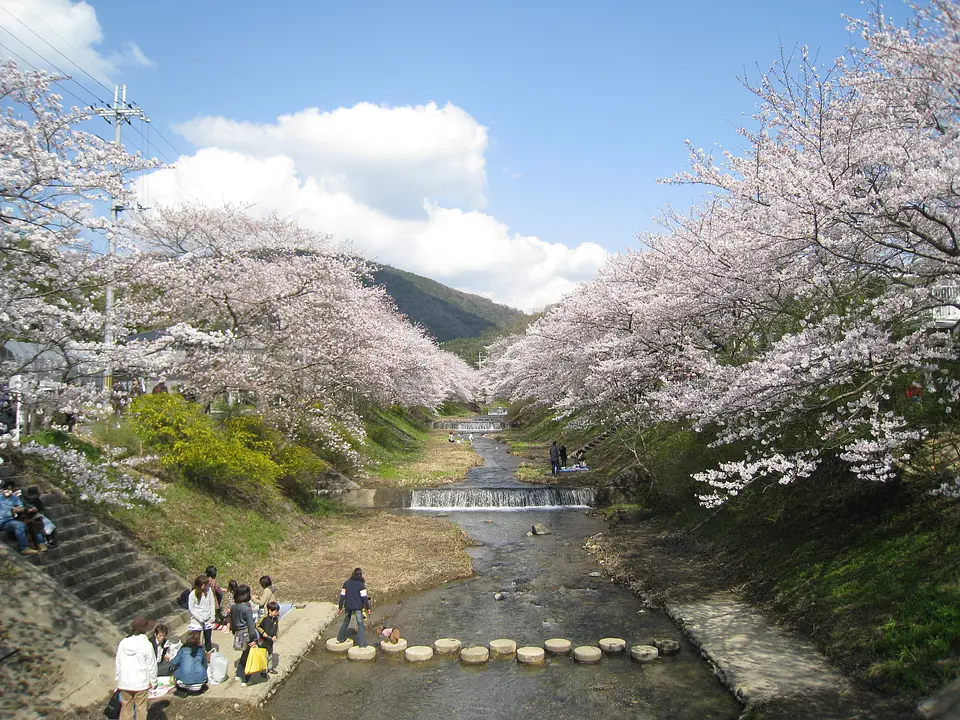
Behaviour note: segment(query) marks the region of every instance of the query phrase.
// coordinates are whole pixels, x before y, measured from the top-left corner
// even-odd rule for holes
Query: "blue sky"
[[[283,1],[273,3],[89,0],[102,33],[102,43],[87,42],[81,33],[71,45],[104,57],[104,76],[130,85],[130,97],[145,109],[161,132],[187,154],[211,146],[256,154],[238,140],[223,140],[210,129],[177,134],[190,119],[214,117],[269,127],[281,116],[314,107],[325,113],[366,103],[392,107],[452,104],[486,129],[486,143],[477,151],[486,163],[482,199],[464,200],[473,190],[460,188],[448,198],[441,184],[428,184],[438,207],[480,213],[509,228],[505,236],[535,237],[544,243],[542,264],[528,246],[517,252],[515,263],[537,265],[541,272],[511,277],[505,266],[477,261],[475,270],[414,261],[409,269],[516,304],[534,307],[595,271],[598,253],[586,250],[566,261],[556,245],[572,248],[591,242],[610,252],[630,245],[636,232],[656,228],[651,219],[667,200],[685,206],[692,192],[658,185],[656,179],[686,168],[685,138],[700,146],[737,147],[736,128],[753,109],[753,99],[737,78],[769,64],[784,47],[805,43],[829,61],[852,43],[841,14],[866,15],[866,6],[855,0],[811,0],[807,2],[566,2],[366,2],[346,3]],[[378,209],[398,221],[424,214],[421,206],[396,204]],[[400,233],[385,252],[380,244],[374,254],[401,266],[405,254],[395,249],[411,236]],[[502,240],[485,247],[477,234],[472,257],[513,251]],[[545,293],[508,293],[505,284],[544,283]],[[299,178],[308,176],[294,146],[283,145]],[[108,56],[134,42],[143,58]],[[393,164],[382,171],[402,186],[404,169]],[[77,2],[44,0],[52,13]],[[901,19],[903,5],[890,8]]]

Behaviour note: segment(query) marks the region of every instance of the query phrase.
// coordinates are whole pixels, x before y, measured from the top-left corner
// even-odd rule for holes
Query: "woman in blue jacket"
[[[187,633],[186,641],[170,664],[170,668],[178,688],[190,692],[202,692],[207,682],[207,672],[208,660],[203,644],[202,631],[194,630]]]

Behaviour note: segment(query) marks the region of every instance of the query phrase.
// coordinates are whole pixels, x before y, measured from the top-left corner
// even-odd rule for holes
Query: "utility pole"
[[[482,369],[483,365],[486,360],[487,359],[482,356],[482,351],[478,351],[478,359],[477,363],[478,369]]]
[[[114,144],[118,149],[122,149],[121,137],[122,133],[122,126],[124,122],[130,124],[130,117],[138,117],[146,122],[150,122],[142,109],[126,102],[126,85],[116,86],[113,106],[108,108],[95,108],[94,113],[103,118],[115,127],[115,135]],[[115,341],[112,314],[114,302],[114,289],[112,280],[108,280],[105,298],[105,311],[104,344],[109,348],[113,347]],[[107,390],[112,389],[112,364],[109,360],[103,371],[103,387]],[[111,208],[115,224],[121,212],[125,209],[119,198],[115,197]],[[108,255],[113,256],[116,252],[116,241],[114,232],[111,232],[108,241]]]

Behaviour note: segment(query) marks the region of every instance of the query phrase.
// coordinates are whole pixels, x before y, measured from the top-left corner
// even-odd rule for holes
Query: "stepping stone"
[[[434,641],[434,648],[437,654],[446,655],[455,654],[459,652],[461,648],[461,640],[450,638],[442,638]]]
[[[598,645],[603,652],[612,653],[618,653],[624,651],[626,648],[626,640],[619,638],[603,638],[599,640]]]
[[[654,644],[661,656],[667,656],[679,654],[680,648],[679,643],[673,640],[665,639],[655,639]]]
[[[548,639],[544,644],[546,651],[552,654],[559,655],[568,654],[572,648],[572,642],[566,639],[555,638],[553,639]]]
[[[350,648],[354,646],[354,642],[353,639],[349,638],[342,642],[338,642],[337,638],[331,638],[326,641],[325,645],[327,651],[335,653],[344,653],[348,652]]]
[[[463,664],[470,665],[476,665],[486,663],[489,658],[489,652],[487,648],[483,646],[475,646],[462,649],[460,652],[460,659]]]
[[[375,646],[364,646],[366,647],[353,646],[347,652],[347,656],[350,661],[373,661],[376,657],[376,650]]]
[[[420,662],[427,661],[433,658],[434,653],[433,648],[426,646],[413,646],[406,648],[404,653],[405,659],[410,662]]]
[[[659,656],[659,652],[656,647],[645,645],[637,645],[631,647],[630,650],[631,659],[637,662],[644,663],[655,661]]]
[[[544,648],[527,646],[529,647],[522,647],[517,649],[516,656],[519,663],[540,665],[544,663],[545,655]]]
[[[386,654],[399,654],[404,652],[408,646],[407,640],[400,638],[396,643],[386,642],[381,642],[380,647],[381,651]]]
[[[507,639],[498,639],[490,642],[489,647],[491,652],[495,657],[502,658],[507,658],[512,657],[516,654],[517,645],[515,641]]]
[[[573,653],[575,661],[585,664],[596,664],[601,662],[602,658],[602,652],[599,647],[593,646],[579,646],[574,649]]]

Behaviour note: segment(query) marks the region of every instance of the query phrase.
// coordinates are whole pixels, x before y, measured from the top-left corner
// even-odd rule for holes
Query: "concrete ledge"
[[[659,652],[657,648],[653,646],[641,645],[631,646],[630,653],[631,659],[640,663],[649,663],[659,658]]]
[[[572,647],[572,643],[570,640],[558,638],[553,638],[546,641],[544,645],[546,651],[555,655],[562,655],[570,653]]]
[[[396,643],[386,642],[380,642],[380,649],[384,654],[395,655],[404,653],[408,646],[407,640],[400,638]]]
[[[473,646],[461,650],[460,655],[460,659],[463,664],[470,665],[476,665],[488,662],[490,654],[488,648],[481,646]]]
[[[579,646],[574,649],[573,653],[575,661],[585,664],[596,664],[601,662],[602,658],[602,652],[599,647],[593,646]]]
[[[622,652],[626,649],[626,640],[619,638],[601,638],[598,643],[599,647],[604,652],[612,654]]]
[[[508,639],[498,639],[490,642],[489,645],[490,653],[497,658],[511,658],[516,654],[517,645],[515,641]]]
[[[544,663],[545,657],[545,653],[544,648],[528,646],[517,649],[516,654],[517,662],[525,664],[532,664],[539,665]]]
[[[434,652],[433,648],[428,646],[413,646],[407,648],[404,653],[405,659],[410,662],[422,662],[427,661],[433,658]]]
[[[454,638],[440,638],[435,641],[433,645],[435,652],[439,655],[454,655],[460,652],[461,646],[461,641]]]

